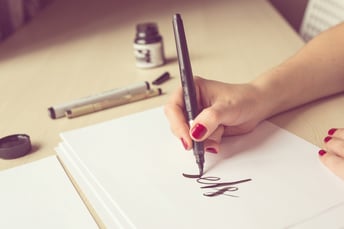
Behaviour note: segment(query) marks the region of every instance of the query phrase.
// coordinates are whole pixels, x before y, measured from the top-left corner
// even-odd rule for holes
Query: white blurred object
[[[301,26],[300,33],[301,37],[306,41],[308,41],[321,32],[343,21],[344,21],[344,0],[309,0]]]

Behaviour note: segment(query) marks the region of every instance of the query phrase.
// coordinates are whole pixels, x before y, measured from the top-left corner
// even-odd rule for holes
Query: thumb
[[[222,125],[226,113],[227,113],[223,107],[214,105],[212,106],[207,108],[201,111],[199,114],[191,124],[189,133],[192,139],[196,141],[203,141],[209,137],[220,125]]]

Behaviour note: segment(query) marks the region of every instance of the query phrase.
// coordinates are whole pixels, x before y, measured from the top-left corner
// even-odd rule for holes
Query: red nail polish
[[[322,149],[321,150],[320,149],[318,153],[321,157],[322,156],[326,154],[326,151]]]
[[[332,138],[333,137],[328,136],[324,138],[324,142],[326,143],[330,141]]]
[[[209,147],[208,149],[207,147],[205,151],[210,153],[217,154],[218,153],[216,149],[212,147]]]
[[[336,128],[332,128],[328,130],[328,135],[332,135],[338,130]]]
[[[196,139],[199,139],[203,137],[207,131],[206,127],[201,124],[198,123],[198,125],[197,123],[191,131],[191,135]]]
[[[182,138],[180,139],[182,143],[185,150],[189,149],[188,148],[188,145],[186,141]]]

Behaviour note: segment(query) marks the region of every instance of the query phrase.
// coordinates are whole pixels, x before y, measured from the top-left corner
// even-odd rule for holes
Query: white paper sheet
[[[0,213],[1,217],[0,224],[0,228],[13,229],[31,228],[40,229],[62,229],[73,229],[77,228],[90,229],[98,228],[98,227],[66,174],[56,156],[53,156],[0,172],[0,181],[1,187],[0,194]]]
[[[344,201],[344,183],[327,170],[318,159],[317,153],[319,149],[313,145],[268,122],[264,122],[250,134],[224,139],[219,155],[206,154],[206,176],[220,177],[222,181],[234,181],[249,178],[253,181],[236,185],[237,191],[228,193],[239,197],[224,196],[206,197],[202,194],[207,191],[201,189],[201,185],[194,180],[183,177],[182,173],[197,173],[197,167],[192,152],[185,152],[181,144],[171,133],[161,107],[151,110],[84,128],[67,132],[61,135],[63,142],[57,149],[59,157],[70,167],[74,167],[74,174],[79,183],[88,193],[99,214],[109,227],[124,228],[205,228],[227,227],[236,228],[292,228],[313,220],[321,215],[329,212]],[[338,219],[336,226],[344,225],[344,220]]]

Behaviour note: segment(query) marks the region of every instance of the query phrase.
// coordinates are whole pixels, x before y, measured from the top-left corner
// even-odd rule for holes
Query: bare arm
[[[343,23],[319,35],[304,46],[300,51],[280,65],[272,69],[255,80],[251,82],[265,94],[267,100],[272,102],[267,114],[265,115],[272,115],[303,104],[316,99],[340,92],[344,91],[344,23]]]
[[[197,92],[197,98],[202,110],[190,127],[184,116],[184,106],[181,87],[174,93],[165,107],[166,116],[169,120],[172,131],[182,142],[185,149],[190,150],[192,146],[192,141],[204,141],[206,151],[215,153],[219,152],[219,146],[223,136],[243,134],[252,130],[259,122],[276,114],[317,99],[344,91],[344,23],[321,34],[305,45],[300,51],[284,62],[263,74],[251,82],[244,84],[232,84],[198,78],[194,79]],[[323,163],[336,174],[344,180],[344,128],[338,127],[329,131],[328,136],[324,136],[324,149],[318,152]]]

